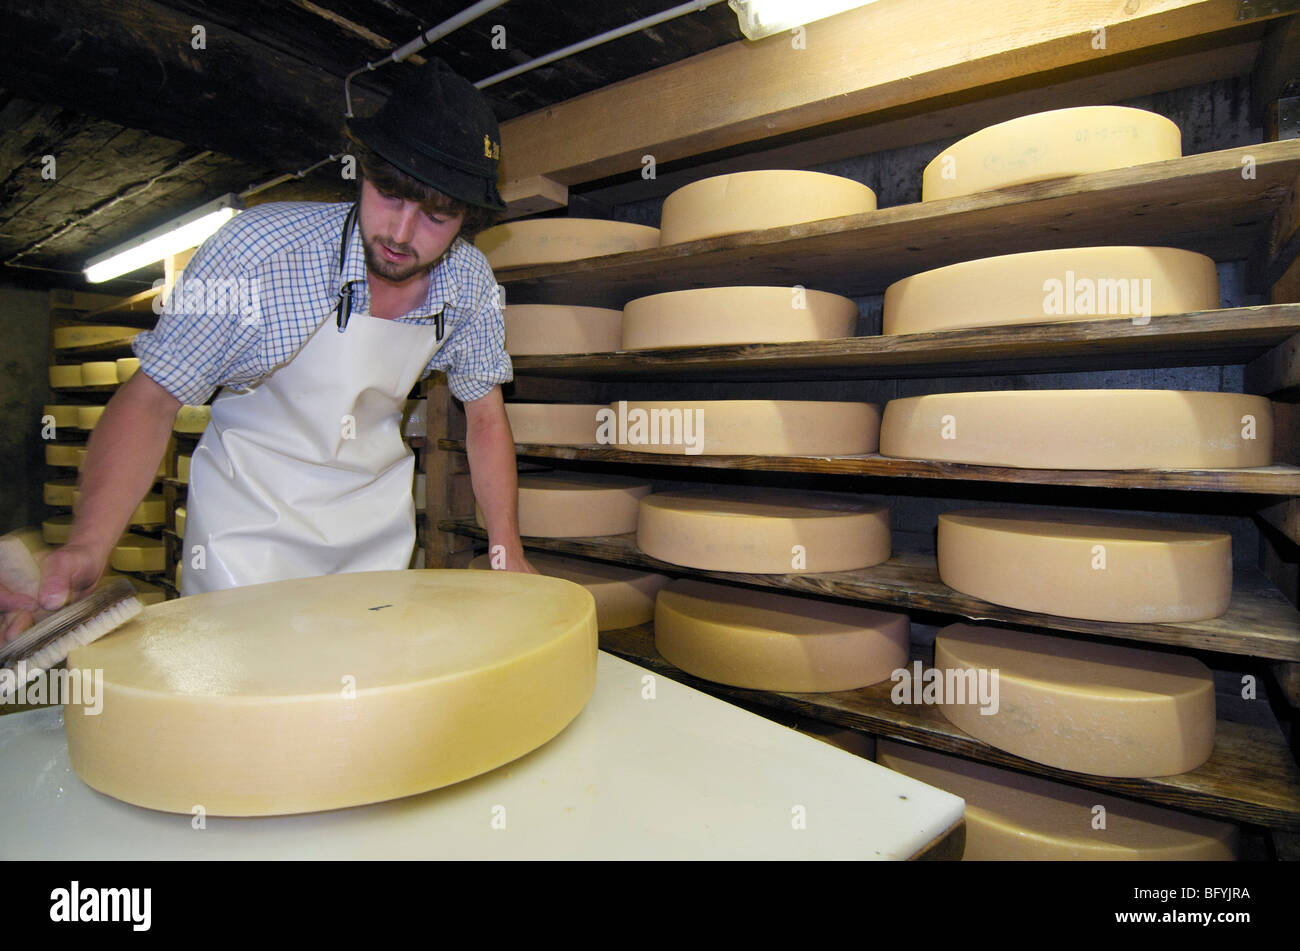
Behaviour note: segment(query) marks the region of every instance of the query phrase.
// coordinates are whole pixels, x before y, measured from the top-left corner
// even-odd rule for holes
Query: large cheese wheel
[[[631,300],[624,308],[622,323],[622,350],[653,348],[807,341],[853,337],[859,310],[855,301],[839,295],[796,287],[737,286],[694,289],[656,294]]]
[[[82,369],[81,364],[69,364],[67,365],[50,365],[49,370],[49,385],[54,388],[74,388],[82,385]]]
[[[91,346],[128,345],[141,332],[140,328],[89,323],[62,326],[54,328],[54,346],[59,349]]]
[[[186,507],[182,505],[177,505],[174,511],[175,527],[175,532],[180,535],[184,535],[185,526],[187,514]]]
[[[1218,617],[1228,609],[1232,584],[1232,547],[1229,533],[1191,529],[1170,521],[1115,514],[1095,514],[1051,509],[1023,513],[975,510],[943,513],[938,518],[937,557],[941,581],[960,592],[1011,608],[1080,619],[1138,623],[1177,623]]]
[[[139,359],[134,357],[120,358],[115,361],[115,371],[118,382],[125,382],[131,378],[139,369],[140,363]]]
[[[176,457],[176,476],[177,481],[188,484],[189,479],[189,473],[191,458],[190,454],[178,454]]]
[[[210,405],[182,405],[179,409],[174,422],[173,428],[175,432],[194,434],[202,433],[206,428],[210,420]]]
[[[1151,860],[1234,860],[1239,836],[1236,825],[1116,797],[883,739],[878,742],[878,764],[965,799],[966,843],[964,860]],[[1099,828],[1097,805],[1105,809],[1105,826]]]
[[[84,450],[84,445],[74,444],[45,443],[45,458],[47,465],[63,467],[78,467],[78,452]]]
[[[77,428],[79,420],[78,412],[82,407],[72,404],[45,404],[41,413],[43,417],[51,417],[56,427]]]
[[[1180,128],[1169,119],[1147,111],[1121,106],[1086,106],[1032,114],[987,127],[950,145],[924,168],[922,183],[922,201],[938,200],[1023,183],[1179,158],[1182,154]]]
[[[515,442],[522,444],[568,445],[591,445],[596,443],[597,413],[608,408],[605,404],[513,403],[506,403],[505,408]]]
[[[97,425],[107,406],[100,405],[78,406],[77,416],[78,420],[77,424],[79,429],[88,430],[92,430]]]
[[[1265,397],[1228,393],[1161,390],[1026,390],[942,394],[891,400],[886,406],[881,426],[880,453],[891,457],[1026,468],[1103,470],[1255,467],[1272,465],[1273,421],[1271,402]]]
[[[649,556],[674,564],[705,570],[750,573],[790,573],[844,571],[867,567],[889,559],[891,551],[888,507],[867,503],[855,496],[769,489],[713,487],[706,492],[667,492],[651,494],[640,501],[637,546]]]
[[[476,237],[475,244],[484,254],[493,269],[563,262],[653,248],[659,244],[659,229],[628,222],[578,218],[546,218],[509,222],[485,230]]]
[[[91,717],[69,704],[64,717],[71,764],[84,781],[101,792],[149,808],[187,814],[200,804],[209,815],[274,815],[340,808],[416,794],[485,773],[552,740],[580,712],[594,690],[597,646],[593,598],[579,586],[557,579],[511,572],[401,571],[329,575],[204,593],[155,605],[115,633],[71,653],[69,668],[103,670],[102,713]]]
[[[74,494],[76,487],[76,479],[58,479],[44,482],[43,499],[46,505],[57,506],[72,506],[74,502]]]
[[[659,454],[782,455],[851,455],[875,452],[878,446],[880,409],[876,404],[833,401],[753,400],[671,401],[621,401],[612,405],[603,430],[598,430],[598,443],[615,442],[619,449]]]
[[[708,680],[743,688],[792,692],[827,692],[851,690],[884,680],[907,662],[909,625],[906,615],[825,601],[680,579],[663,588],[657,597],[654,625],[656,647],[665,659],[686,672]]]
[[[72,515],[58,515],[42,521],[42,534],[44,541],[51,545],[63,545],[69,540],[73,522]]]
[[[671,580],[666,576],[641,569],[623,567],[531,551],[526,556],[529,562],[539,573],[580,584],[592,594],[595,602],[598,628],[602,631],[626,628],[648,623],[653,619],[656,593]],[[471,560],[470,569],[492,570],[491,553],[484,553]]]
[[[505,345],[509,355],[538,355],[610,352],[621,349],[623,312],[615,309],[582,306],[537,304],[508,305],[504,309]]]
[[[117,571],[151,573],[160,572],[165,569],[165,547],[162,539],[131,533],[126,533],[112,551],[109,564]]]
[[[980,670],[997,671],[997,711],[985,712],[968,689],[964,697],[945,694],[940,709],[951,722],[983,742],[1035,762],[1071,771],[1110,777],[1152,777],[1183,773],[1201,766],[1212,754],[1216,725],[1214,685],[1210,669],[1191,656],[982,626],[955,624],[940,631],[935,643],[935,667],[944,673],[946,683],[969,685]]]
[[[129,524],[136,525],[162,525],[165,521],[165,502],[163,496],[158,493],[149,493],[141,501],[133,511],[129,518]]]
[[[81,367],[82,384],[88,386],[116,385],[119,381],[117,375],[117,365],[115,361],[95,361],[83,363]]]
[[[1112,317],[1142,322],[1152,316],[1216,309],[1220,306],[1220,291],[1215,262],[1203,254],[1165,247],[1107,246],[1032,251],[962,262],[910,276],[888,286],[883,301],[882,334],[911,334],[990,326],[1091,320]]]
[[[674,191],[663,202],[661,220],[661,244],[666,245],[722,235],[777,227],[874,211],[876,207],[876,195],[870,188],[853,180],[825,173],[796,170],[760,170],[725,174],[693,182]]]
[[[520,475],[518,479],[518,511],[520,536],[537,537],[584,537],[625,534],[636,530],[639,499],[651,492],[650,483],[634,478],[602,474],[565,473],[555,474]],[[480,526],[485,526],[482,511],[476,505],[476,517]]]

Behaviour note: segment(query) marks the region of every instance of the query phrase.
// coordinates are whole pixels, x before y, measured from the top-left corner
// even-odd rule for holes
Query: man
[[[157,325],[134,342],[141,369],[113,398],[91,438],[81,478],[81,497],[69,542],[46,558],[38,604],[48,611],[91,590],[136,505],[150,487],[180,405],[202,403],[221,385],[208,427],[192,459],[182,569],[182,594],[334,572],[405,568],[413,546],[412,457],[400,440],[401,407],[413,384],[434,370],[446,370],[450,391],[466,406],[468,454],[475,496],[483,511],[491,547],[501,546],[507,569],[531,572],[518,537],[516,457],[499,385],[512,379],[494,278],[484,256],[466,240],[504,209],[497,186],[498,125],[481,93],[433,58],[373,118],[351,120],[348,130],[363,178],[357,206],[282,202],[258,206],[236,217],[197,251]],[[0,591],[0,608],[12,611],[7,634],[24,625],[31,601]],[[212,307],[214,286],[222,306]]]

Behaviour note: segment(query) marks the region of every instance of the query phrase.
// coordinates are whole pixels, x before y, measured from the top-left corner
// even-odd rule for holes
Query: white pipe
[[[691,0],[691,1],[616,28],[518,65],[475,83],[476,88],[482,89],[538,67],[570,55],[692,12],[701,11],[723,0]]]

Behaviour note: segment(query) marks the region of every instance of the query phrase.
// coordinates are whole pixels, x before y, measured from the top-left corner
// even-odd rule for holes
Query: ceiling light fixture
[[[756,40],[864,5],[873,0],[729,0],[729,6],[737,15],[742,33],[750,40]]]
[[[242,203],[237,195],[229,193],[120,245],[90,259],[82,271],[88,283],[100,283],[130,272],[163,259],[170,255],[199,245],[242,209]]]

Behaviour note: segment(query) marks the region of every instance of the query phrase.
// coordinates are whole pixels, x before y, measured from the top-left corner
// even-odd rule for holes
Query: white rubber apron
[[[407,568],[414,546],[413,457],[402,441],[400,429],[405,399],[441,343],[434,326],[403,323],[353,313],[344,333],[338,333],[333,319],[324,320],[297,354],[253,389],[245,392],[224,391],[212,404],[211,421],[192,456],[180,591],[185,595],[257,583],[342,572]]]

